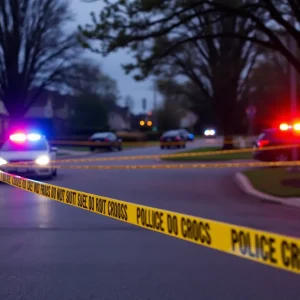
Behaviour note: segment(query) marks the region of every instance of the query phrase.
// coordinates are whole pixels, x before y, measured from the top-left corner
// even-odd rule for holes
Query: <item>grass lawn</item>
[[[145,142],[123,142],[123,148],[131,148],[146,147],[155,146],[159,146],[159,142],[157,141],[147,141]]]
[[[237,153],[221,154],[209,155],[204,155],[201,153],[212,151],[216,151],[221,149],[218,147],[208,147],[206,148],[202,148],[194,149],[182,152],[180,153],[198,152],[202,154],[198,156],[182,157],[162,158],[163,160],[174,161],[226,161],[231,160],[246,159],[250,159],[252,158],[252,154],[249,150],[249,152]]]
[[[155,142],[147,142],[143,143],[141,142],[137,142],[136,145],[133,141],[132,143],[128,142],[124,142],[123,145],[123,149],[138,148],[142,147],[157,146],[159,145],[159,142]],[[89,147],[84,145],[82,146],[71,145],[69,146],[58,146],[58,149],[64,150],[77,151],[90,151]]]
[[[290,172],[285,168],[264,168],[262,169],[255,169],[244,172],[255,188],[260,191],[274,196],[283,197],[300,197],[300,172]]]

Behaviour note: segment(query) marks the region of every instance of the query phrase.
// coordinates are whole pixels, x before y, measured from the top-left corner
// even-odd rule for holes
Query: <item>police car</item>
[[[298,123],[292,124],[284,123],[280,124],[279,128],[272,128],[263,130],[253,143],[253,158],[260,161],[289,161],[293,160],[293,149],[296,149],[297,157],[300,157],[300,123],[296,122]],[[267,147],[275,147],[275,148],[268,150]],[[284,146],[281,149],[280,146]]]
[[[57,175],[57,169],[51,167],[51,161],[56,159],[57,148],[51,147],[45,137],[36,133],[27,133],[17,132],[10,135],[8,139],[4,143],[0,149],[0,169],[5,172],[22,175],[31,175],[41,177],[51,178]],[[6,164],[16,164],[16,166],[10,166]]]

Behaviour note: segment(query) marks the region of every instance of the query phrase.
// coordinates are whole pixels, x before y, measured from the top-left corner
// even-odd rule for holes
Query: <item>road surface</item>
[[[269,299],[278,300],[299,298],[300,289],[298,276],[169,237],[145,230],[56,202],[1,184],[0,193],[0,299],[11,300],[53,300],[89,300],[100,299],[145,300],[220,299],[224,300],[243,299]],[[158,207],[199,216],[296,236],[300,236],[300,210],[261,202],[246,196],[237,189],[233,181],[234,169],[183,169],[181,170],[113,170],[109,171],[93,170],[62,170],[51,183],[105,196]],[[97,154],[97,156],[156,154],[171,152],[153,148],[126,150],[120,153]],[[202,146],[205,142],[197,142],[196,146]],[[121,162],[108,162],[113,164]]]

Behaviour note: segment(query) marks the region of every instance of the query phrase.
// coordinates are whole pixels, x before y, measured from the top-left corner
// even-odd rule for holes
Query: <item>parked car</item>
[[[178,131],[180,132],[187,142],[188,141],[193,141],[194,139],[194,134],[193,134],[189,132],[185,129],[179,129]]]
[[[161,136],[160,141],[160,147],[161,149],[168,148],[168,149],[173,147],[180,148],[185,148],[186,146],[186,142],[185,137],[181,134],[179,130],[171,130],[166,132]]]
[[[91,141],[95,143],[90,146],[90,151],[94,151],[97,149],[107,149],[108,151],[112,151],[115,149],[121,151],[122,149],[122,139],[120,138],[115,134],[111,132],[103,132],[101,133],[96,133],[92,135],[89,139],[89,141]]]
[[[260,161],[288,161],[292,160],[292,149],[293,149],[292,145],[296,145],[298,156],[300,159],[300,131],[299,133],[291,126],[280,126],[280,128],[267,129],[262,132],[253,143],[253,158]],[[278,146],[288,146],[291,145],[291,147],[281,149],[277,149],[263,150],[267,147]]]

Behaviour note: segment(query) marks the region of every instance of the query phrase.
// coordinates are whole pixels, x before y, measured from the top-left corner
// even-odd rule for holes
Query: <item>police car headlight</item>
[[[50,160],[51,159],[47,156],[39,156],[41,157],[37,158],[35,162],[40,165],[45,165],[49,164]]]
[[[0,165],[4,165],[8,163],[7,161],[1,158],[0,159]]]

